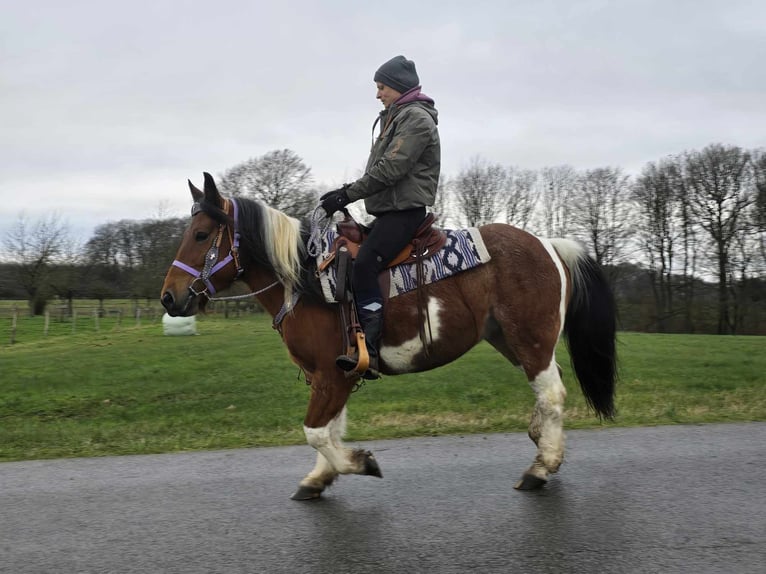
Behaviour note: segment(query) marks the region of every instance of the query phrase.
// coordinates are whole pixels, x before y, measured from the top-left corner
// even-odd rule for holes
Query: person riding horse
[[[352,202],[364,198],[366,211],[375,217],[369,235],[360,249],[353,268],[352,283],[360,322],[363,330],[371,363],[363,378],[378,379],[379,343],[383,326],[383,299],[377,276],[409,242],[426,216],[426,207],[434,205],[440,172],[440,140],[437,127],[438,115],[433,99],[423,94],[414,62],[399,55],[382,64],[374,75],[377,91],[376,97],[384,106],[373,126],[373,141],[365,173],[360,179],[321,196],[321,205],[329,217]],[[353,371],[358,362],[358,351],[356,356],[340,355],[335,363],[345,371]],[[374,132],[379,122],[380,132],[376,139]]]

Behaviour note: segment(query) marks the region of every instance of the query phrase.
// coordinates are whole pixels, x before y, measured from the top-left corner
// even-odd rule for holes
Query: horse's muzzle
[[[161,303],[169,315],[174,317],[179,316],[189,316],[195,314],[195,306],[196,296],[190,292],[186,292],[183,297],[177,298],[171,290],[166,290],[161,297]]]

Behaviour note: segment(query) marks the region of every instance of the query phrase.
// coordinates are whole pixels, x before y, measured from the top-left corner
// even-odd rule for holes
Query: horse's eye
[[[202,231],[198,231],[195,236],[195,240],[199,242],[201,242],[207,240],[209,236],[209,233],[207,232]]]

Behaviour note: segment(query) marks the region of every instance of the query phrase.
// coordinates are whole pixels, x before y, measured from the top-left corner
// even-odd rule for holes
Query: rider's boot
[[[379,343],[382,332],[383,316],[382,304],[380,299],[373,299],[358,305],[359,320],[365,335],[365,341],[369,359],[368,369],[362,374],[362,378],[371,380],[380,378],[379,367]],[[358,350],[350,355],[341,355],[336,358],[336,365],[344,371],[353,371],[357,366],[359,359]]]

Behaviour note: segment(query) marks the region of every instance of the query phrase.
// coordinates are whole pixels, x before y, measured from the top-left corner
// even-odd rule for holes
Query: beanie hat
[[[374,80],[390,87],[401,93],[404,93],[419,85],[419,78],[416,71],[415,64],[412,60],[407,60],[404,56],[399,55],[382,64],[375,73]]]

